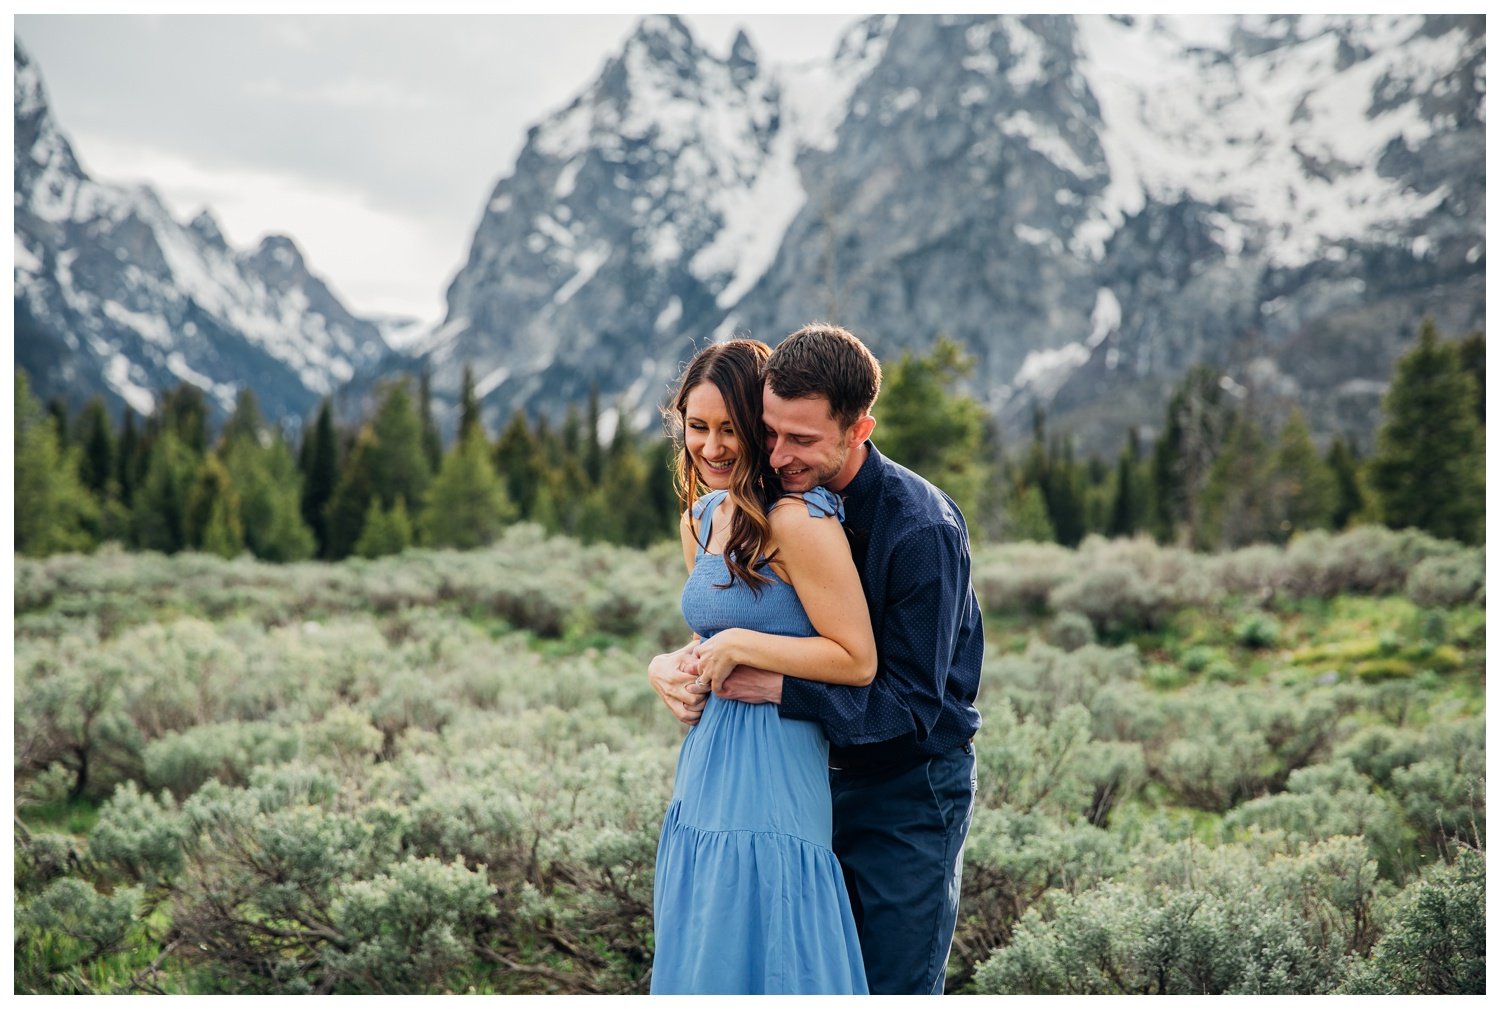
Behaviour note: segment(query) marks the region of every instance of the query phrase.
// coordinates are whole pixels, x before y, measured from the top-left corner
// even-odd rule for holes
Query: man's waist
[[[952,749],[971,745],[973,736],[957,739],[941,740],[931,737],[919,744],[911,735],[892,740],[848,746],[830,746],[828,761],[830,769],[850,773],[866,774],[904,771]]]

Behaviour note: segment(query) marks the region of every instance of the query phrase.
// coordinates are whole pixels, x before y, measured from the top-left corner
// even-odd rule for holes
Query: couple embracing
[[[684,741],[658,851],[654,900],[656,945],[652,992],[735,994],[940,993],[957,913],[962,853],[975,793],[974,732],[983,640],[964,519],[948,495],[879,453],[870,439],[881,369],[864,344],[840,327],[813,324],[789,336],[774,351],[758,341],[734,340],[708,347],[690,361],[668,414],[679,428],[678,478],[687,579],[681,602],[695,641],[651,660],[651,684],[678,719],[692,727]]]

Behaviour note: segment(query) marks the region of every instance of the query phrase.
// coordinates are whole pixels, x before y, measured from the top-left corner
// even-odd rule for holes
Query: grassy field
[[[682,731],[656,699],[643,672],[649,655],[682,642],[680,553],[670,544],[647,552],[583,545],[520,526],[491,549],[464,553],[416,551],[378,561],[289,565],[117,552],[15,561],[16,979],[17,992],[641,992],[650,983],[652,861]],[[1483,551],[1371,527],[1209,558],[1140,541],[1088,541],[1076,551],[1023,543],[979,548],[973,572],[987,620],[978,806],[966,854],[963,909],[949,970],[951,992],[1469,992],[1483,988],[1484,658]]]

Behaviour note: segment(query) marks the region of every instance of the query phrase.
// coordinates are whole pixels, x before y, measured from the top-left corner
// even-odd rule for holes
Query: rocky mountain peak
[[[246,263],[267,276],[292,276],[305,273],[306,268],[301,252],[293,240],[285,235],[271,234],[264,237],[256,249],[246,257]]]
[[[209,209],[203,208],[189,223],[188,227],[190,231],[200,237],[208,244],[223,249],[227,249],[228,245],[216,218]]]

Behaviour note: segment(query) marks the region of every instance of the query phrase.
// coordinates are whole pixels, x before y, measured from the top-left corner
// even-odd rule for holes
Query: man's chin
[[[790,476],[781,474],[782,491],[798,493],[806,492],[816,486],[816,475],[810,470],[800,474]]]

